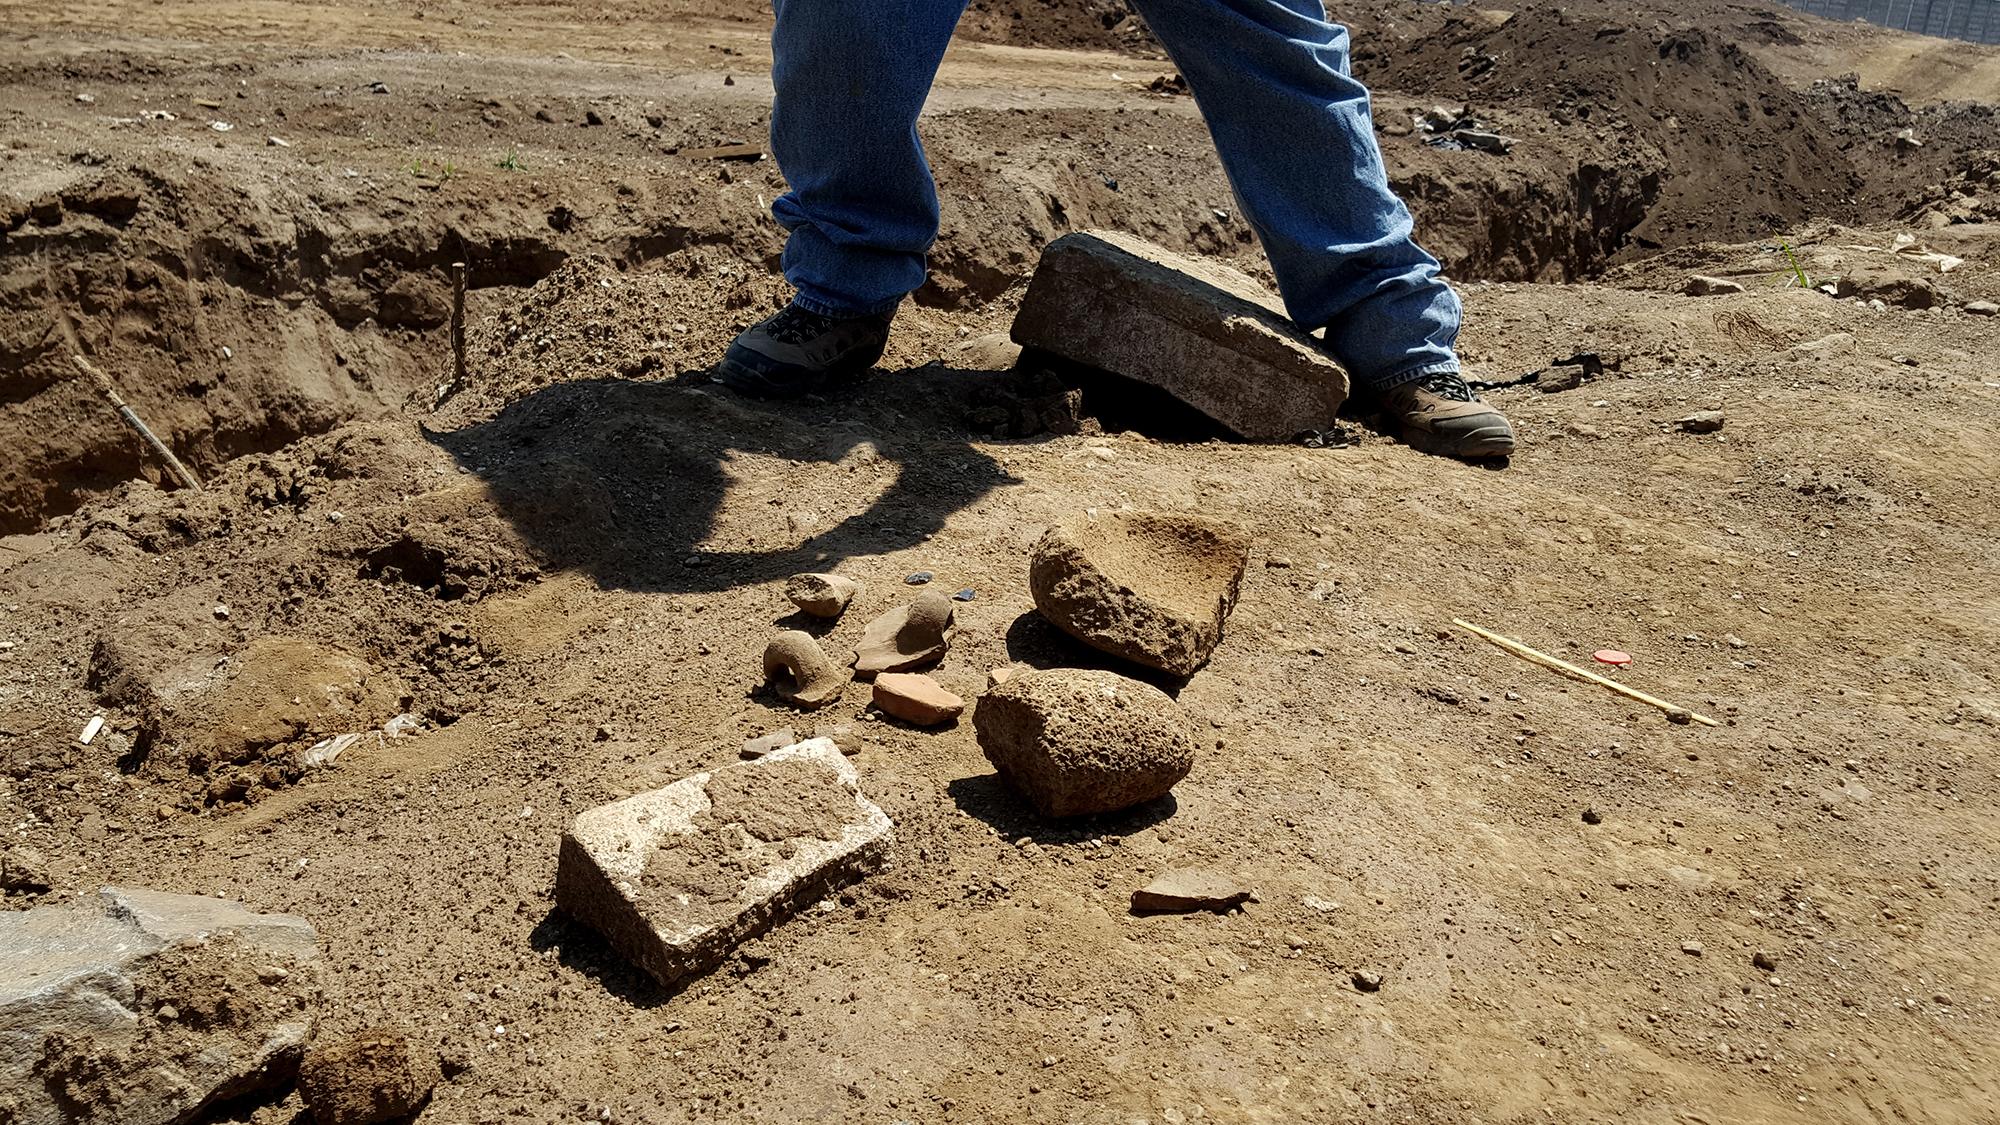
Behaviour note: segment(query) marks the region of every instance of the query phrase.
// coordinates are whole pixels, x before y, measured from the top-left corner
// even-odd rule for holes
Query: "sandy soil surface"
[[[424,1121],[1983,1122],[2000,1102],[1999,818],[2000,655],[2000,320],[1966,308],[2000,296],[2000,181],[1992,112],[1940,80],[1896,98],[1881,62],[1910,44],[1733,3],[1612,20],[1591,6],[1513,14],[1374,3],[1354,17],[1393,172],[1465,291],[1473,374],[1499,382],[1588,350],[1606,371],[1573,390],[1496,389],[1525,444],[1505,471],[1424,457],[1359,429],[1341,449],[1165,440],[1145,427],[994,436],[981,419],[1029,391],[987,361],[1041,244],[1067,230],[1105,225],[1263,271],[1188,98],[1151,88],[1172,66],[1098,5],[982,5],[947,64],[925,129],[948,201],[935,279],[904,312],[883,367],[845,395],[776,406],[734,400],[704,376],[729,336],[781,302],[773,163],[711,159],[700,149],[759,138],[769,91],[759,18],[704,2],[615,10],[541,4],[0,5],[0,441],[0,804],[10,847],[46,856],[58,899],[113,882],[218,895],[312,919],[331,958],[324,1035],[401,1022],[447,1064]],[[1085,824],[1044,824],[999,785],[965,722],[931,733],[872,715],[861,686],[821,716],[792,713],[759,688],[759,653],[793,615],[784,578],[830,568],[866,586],[824,641],[841,652],[919,569],[974,591],[938,678],[970,699],[998,664],[1102,665],[1031,612],[1026,554],[1044,528],[1086,508],[1227,514],[1253,535],[1251,570],[1215,660],[1178,691],[1210,737],[1170,804]],[[733,759],[743,738],[825,720],[859,724],[861,786],[896,822],[895,867],[760,938],[707,978],[664,992],[552,907],[558,834],[577,812]],[[1723,720],[1700,729],[1545,672],[1453,629],[1461,616],[1575,660],[1608,646],[1635,656],[1618,678]],[[1133,917],[1129,894],[1166,869],[1194,864],[1248,880],[1258,900],[1227,916]],[[65,362],[71,348],[93,354],[211,487],[175,491]],[[1448,99],[1520,140],[1507,157],[1427,147],[1409,119]],[[445,397],[447,265],[471,263],[471,377]],[[403,711],[421,726],[308,770],[300,751]],[[167,709],[148,690],[191,670],[223,686]],[[227,1109],[260,1124],[301,1120],[297,1093]],[[1736,278],[1743,294],[1683,296],[1693,273]],[[1711,434],[1672,424],[1698,409],[1727,416]]]

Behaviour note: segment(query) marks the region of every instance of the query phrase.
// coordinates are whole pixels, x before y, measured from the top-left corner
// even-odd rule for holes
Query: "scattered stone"
[[[614,948],[666,985],[716,966],[739,944],[886,862],[893,829],[887,816],[859,792],[856,771],[831,740],[813,739],[753,761],[698,774],[579,815],[561,843],[556,886],[556,902],[569,914],[599,930]]]
[[[813,573],[793,576],[787,583],[786,592],[789,599],[803,612],[815,617],[830,619],[839,616],[859,591],[859,583],[839,575]]]
[[[848,674],[844,668],[834,663],[811,635],[801,631],[790,630],[781,633],[770,642],[764,654],[763,665],[766,680],[781,699],[798,707],[816,709],[837,700],[847,684]]]
[[[1289,441],[1302,432],[1326,428],[1348,394],[1348,377],[1315,340],[1292,324],[1273,297],[1254,281],[1226,265],[1182,256],[1123,234],[1079,231],[1057,239],[1045,249],[1010,332],[1016,343],[1158,387],[1244,437],[1262,441]]]
[[[1578,389],[1590,378],[1589,368],[1579,364],[1554,364],[1538,372],[1534,385],[1540,393],[1551,394]]]
[[[907,575],[904,580],[906,584],[914,586],[927,584],[934,580],[935,576],[933,572],[927,571],[917,571]]]
[[[941,725],[957,718],[964,711],[964,700],[945,689],[932,677],[919,673],[889,673],[878,674],[874,682],[873,704],[880,710],[908,722],[921,726]]]
[[[1692,940],[1682,941],[1680,948],[1683,953],[1692,956],[1702,956],[1704,952],[1704,947],[1701,942]]]
[[[1727,418],[1721,411],[1699,411],[1676,420],[1674,424],[1681,431],[1693,433],[1708,433],[1722,429]]]
[[[821,723],[812,728],[810,737],[816,739],[828,739],[834,742],[843,754],[850,756],[857,755],[861,750],[865,741],[860,729],[854,723]]]
[[[1021,664],[1011,664],[1005,666],[997,667],[989,670],[987,681],[987,686],[989,691],[1006,683],[1025,672],[1033,670],[1028,666]]]
[[[51,889],[53,885],[45,858],[38,851],[25,847],[17,847],[0,851],[0,894],[13,895],[30,895],[43,893]]]
[[[1733,634],[1724,634],[1722,639],[1730,648],[1739,650],[1748,647],[1748,643],[1741,638]]]
[[[299,1071],[298,1087],[316,1125],[375,1125],[412,1116],[424,1106],[443,1074],[436,1051],[417,1049],[403,1032],[387,1028],[374,1028],[333,1043],[315,1043]]]
[[[772,732],[753,738],[744,740],[739,751],[740,757],[751,760],[757,759],[801,741],[792,728],[786,728]]]
[[[1384,977],[1380,972],[1369,969],[1363,969],[1352,972],[1351,981],[1357,990],[1370,993],[1378,992],[1384,982]]]
[[[115,1121],[123,1125],[176,1125],[204,1118],[209,1106],[290,1081],[312,1033],[320,999],[320,958],[315,930],[300,917],[258,914],[225,899],[108,887],[93,897],[0,915],[0,1081],[11,1121],[32,1123]]]
[[[1694,296],[1729,295],[1745,293],[1747,289],[1742,283],[1729,279],[1703,275],[1693,275],[1687,280],[1684,291],[1687,295]]]
[[[1023,347],[1010,339],[1007,333],[997,332],[972,338],[958,345],[951,354],[949,366],[964,370],[1000,372],[1012,370],[1019,361]]]
[[[2000,316],[2000,303],[1983,300],[1977,300],[1966,303],[1962,308],[1967,314],[1989,317]]]
[[[890,611],[868,624],[857,646],[855,668],[857,675],[870,676],[882,672],[908,671],[936,663],[948,650],[948,630],[954,615],[954,605],[951,599],[935,591],[926,591],[912,603]]]
[[[968,587],[960,590],[952,595],[953,600],[964,603],[971,602],[975,600],[977,596],[976,590]]]
[[[1224,913],[1248,900],[1253,892],[1235,880],[1200,869],[1179,869],[1160,876],[1132,894],[1131,908],[1134,913],[1189,913],[1202,910]]]
[[[1602,815],[1593,807],[1586,807],[1581,814],[1581,818],[1584,823],[1590,825],[1597,825],[1602,823]]]
[[[1489,131],[1461,128],[1448,133],[1449,138],[1455,140],[1463,147],[1498,155],[1507,155],[1516,142],[1513,138]]]
[[[973,717],[979,745],[1005,782],[1024,797],[1045,817],[1057,818],[1115,811],[1162,797],[1191,770],[1196,744],[1195,724],[1185,710],[1158,688],[1105,671],[1058,669],[1023,673],[983,695]]]
[[[1035,548],[1030,564],[1030,587],[1037,609],[1052,623],[1095,649],[1185,678],[1204,665],[1221,638],[1223,623],[1235,604],[1248,559],[1248,542],[1239,529],[1194,517],[1132,512],[1085,517],[1051,529]]]
[[[1770,951],[1758,950],[1753,954],[1752,959],[1753,966],[1765,972],[1772,972],[1777,970],[1779,961],[1778,956]]]

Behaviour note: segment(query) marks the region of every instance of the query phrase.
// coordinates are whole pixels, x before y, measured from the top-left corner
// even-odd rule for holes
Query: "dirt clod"
[[[299,1070],[299,1087],[316,1125],[374,1125],[407,1117],[422,1109],[442,1075],[437,1053],[417,1046],[403,1030],[379,1027],[337,1040],[315,1042]]]

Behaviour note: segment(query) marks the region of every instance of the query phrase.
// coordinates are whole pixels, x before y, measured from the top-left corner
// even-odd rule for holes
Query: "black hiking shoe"
[[[893,314],[842,319],[819,315],[793,304],[738,335],[715,370],[718,381],[736,392],[757,397],[792,398],[816,391],[832,380],[864,373],[878,361],[884,351]]]
[[[1471,460],[1509,457],[1514,452],[1517,440],[1507,418],[1472,391],[1460,373],[1453,371],[1429,374],[1379,396],[1379,407],[1390,430],[1406,443],[1425,452]]]

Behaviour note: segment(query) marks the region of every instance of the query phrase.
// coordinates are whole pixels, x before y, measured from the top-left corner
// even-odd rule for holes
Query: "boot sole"
[[[751,397],[770,399],[796,399],[824,389],[830,383],[855,378],[873,368],[887,347],[885,339],[829,367],[817,370],[792,366],[759,364],[756,354],[733,343],[715,367],[715,379],[732,391]]]
[[[1406,444],[1428,454],[1480,461],[1510,457],[1516,450],[1516,439],[1509,425],[1503,422],[1448,437],[1434,432],[1410,428],[1401,429],[1399,436]]]

